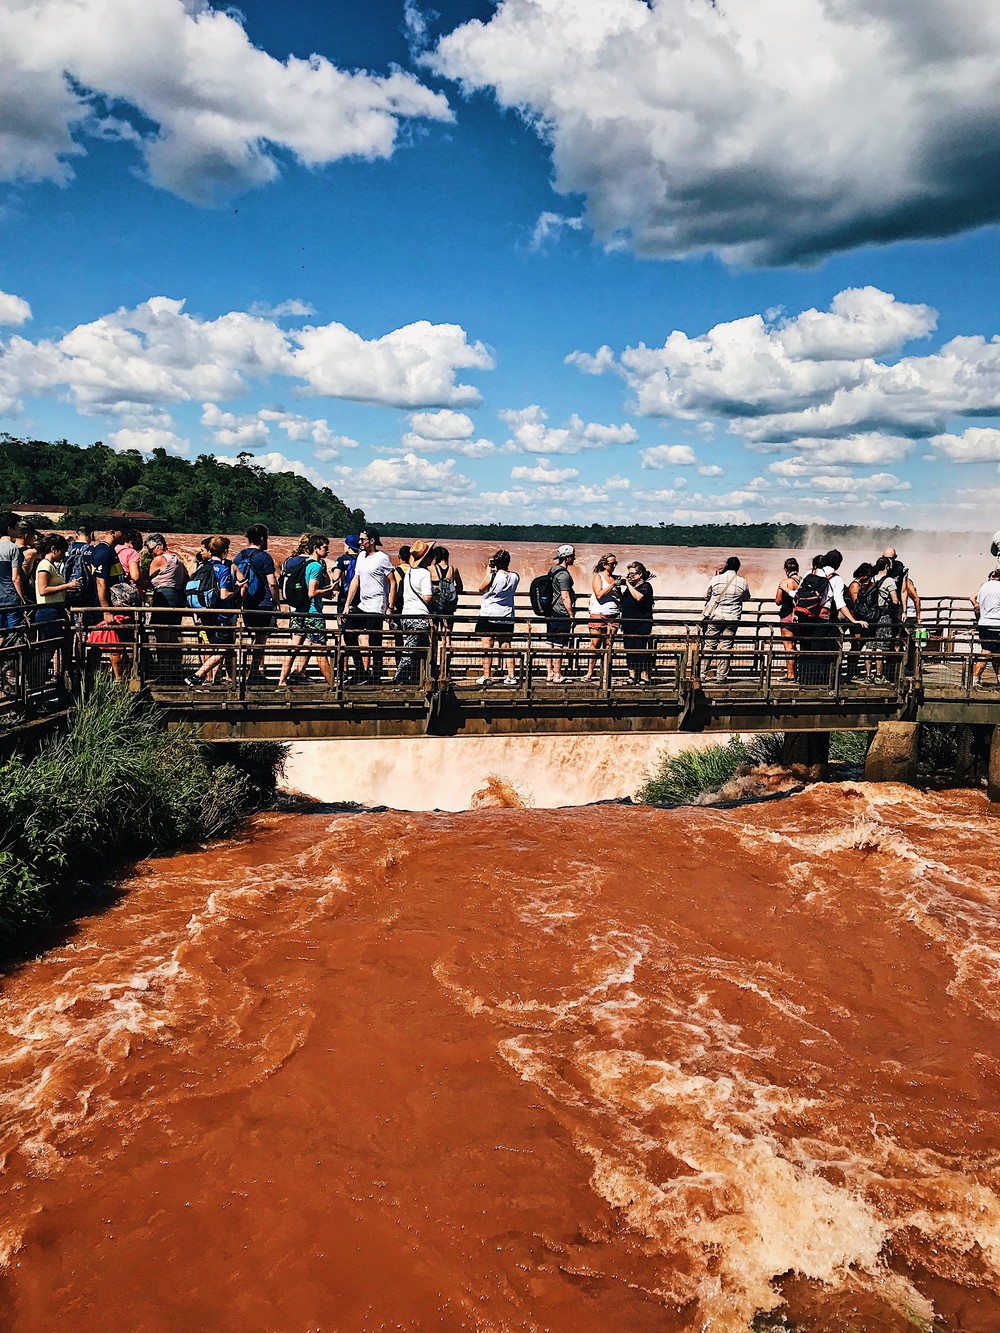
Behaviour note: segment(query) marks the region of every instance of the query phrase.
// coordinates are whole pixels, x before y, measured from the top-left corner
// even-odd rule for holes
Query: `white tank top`
[[[589,613],[593,618],[606,617],[617,617],[620,613],[620,606],[615,587],[613,583],[610,588],[600,597],[592,592],[589,605]]]

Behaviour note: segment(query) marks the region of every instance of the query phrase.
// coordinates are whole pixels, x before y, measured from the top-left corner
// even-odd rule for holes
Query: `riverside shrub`
[[[780,763],[783,738],[781,733],[757,735],[746,739],[734,735],[727,743],[664,755],[657,770],[649,774],[635,796],[637,802],[653,804],[687,804],[704,794],[716,792],[735,776],[741,767]]]
[[[284,746],[269,744],[232,746],[225,751],[226,762],[219,762],[217,750],[198,739],[191,729],[166,730],[160,712],[139,696],[108,681],[97,680],[74,708],[67,732],[47,742],[35,755],[14,754],[0,763],[0,941],[8,942],[66,913],[82,889],[121,862],[147,853],[167,851],[227,832],[268,799],[284,764]]]

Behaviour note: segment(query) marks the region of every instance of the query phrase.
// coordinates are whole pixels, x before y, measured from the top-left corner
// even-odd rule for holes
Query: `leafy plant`
[[[636,801],[644,803],[686,804],[703,794],[717,791],[733,778],[740,768],[780,762],[783,737],[780,733],[764,733],[745,740],[734,736],[726,743],[664,756],[658,769],[647,778],[635,795]]]
[[[0,763],[0,941],[9,941],[65,911],[82,887],[124,860],[153,851],[165,851],[226,832],[252,810],[260,807],[272,792],[284,761],[284,746],[232,746],[222,758],[189,729],[166,730],[159,712],[133,693],[99,678],[75,707],[67,732],[45,744],[33,757],[17,753]]]

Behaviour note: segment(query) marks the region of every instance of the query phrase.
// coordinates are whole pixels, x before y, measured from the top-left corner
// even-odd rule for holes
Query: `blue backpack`
[[[94,559],[94,544],[75,542],[69,546],[63,565],[63,577],[68,582],[79,580],[79,590],[70,595],[72,602],[83,607],[96,606],[97,599]]]
[[[243,605],[250,608],[259,607],[268,597],[269,589],[266,577],[262,575],[257,567],[254,557],[263,554],[258,548],[245,548],[238,553],[233,562],[242,582],[242,597]]]
[[[209,610],[218,608],[221,601],[218,581],[215,570],[215,561],[206,560],[187,581],[185,587],[185,598],[187,606],[196,610]]]

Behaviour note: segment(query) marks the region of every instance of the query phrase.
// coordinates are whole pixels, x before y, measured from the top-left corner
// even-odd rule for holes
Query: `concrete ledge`
[[[889,721],[880,723],[870,746],[865,765],[865,780],[871,782],[896,782],[912,785],[916,783],[920,724],[912,722]]]

